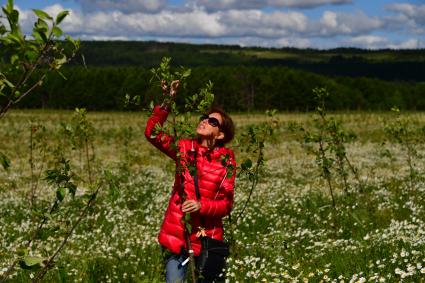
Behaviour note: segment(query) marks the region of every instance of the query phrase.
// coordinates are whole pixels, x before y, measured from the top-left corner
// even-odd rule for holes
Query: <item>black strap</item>
[[[201,199],[201,195],[200,193],[198,181],[197,166],[197,150],[195,150],[194,153],[194,158],[195,174],[194,179],[195,191],[196,197],[198,201]],[[228,216],[229,217],[229,221],[231,224],[231,214],[230,212]],[[201,218],[201,222],[203,223],[203,218]]]
[[[200,193],[198,181],[197,168],[197,151],[195,150],[194,154],[194,158],[195,174],[194,179],[195,191],[197,199],[198,200],[202,199],[201,198],[201,194]]]

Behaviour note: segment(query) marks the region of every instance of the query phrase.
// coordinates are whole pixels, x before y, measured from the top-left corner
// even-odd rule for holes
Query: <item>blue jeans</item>
[[[182,264],[185,260],[187,258],[182,255],[172,254],[174,255],[172,255],[165,259],[166,281],[168,283],[181,283],[185,282],[185,277],[187,269],[188,263],[186,265],[182,266]]]
[[[182,264],[187,258],[188,257],[180,254],[172,254],[165,259],[166,281],[168,283],[181,283],[186,282],[185,278],[188,267],[190,263],[188,261],[183,267]],[[212,281],[202,280],[204,279],[199,279],[198,278],[197,283],[209,283]]]

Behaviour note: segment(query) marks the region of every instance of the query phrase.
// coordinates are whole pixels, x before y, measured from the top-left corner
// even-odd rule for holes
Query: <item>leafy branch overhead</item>
[[[200,89],[198,93],[186,97],[183,107],[179,107],[176,102],[174,97],[170,96],[170,88],[173,81],[179,80],[180,84],[185,87],[187,78],[191,75],[191,69],[186,69],[182,67],[175,71],[174,72],[171,66],[171,58],[164,57],[162,60],[159,67],[151,69],[153,75],[152,80],[156,80],[162,87],[162,101],[170,106],[170,117],[169,122],[162,127],[158,125],[155,131],[158,132],[163,131],[174,137],[176,144],[179,139],[186,137],[194,137],[193,134],[194,123],[193,114],[198,114],[205,113],[210,108],[214,101],[214,95],[212,91],[213,87],[213,83],[209,80],[206,84],[205,87]],[[151,101],[149,108],[152,110],[156,102]]]
[[[33,27],[30,41],[22,31],[19,21],[19,11],[14,8],[13,0],[8,0],[5,6],[2,7],[3,17],[7,19],[7,25],[0,21],[0,43],[2,47],[0,50],[0,63],[3,67],[0,73],[0,118],[4,116],[9,109],[31,93],[34,89],[43,84],[46,78],[48,73],[54,71],[63,76],[59,71],[61,67],[75,57],[80,47],[80,40],[76,40],[62,31],[60,25],[69,14],[69,11],[62,11],[54,18],[42,10],[33,9],[34,14],[38,17]]]

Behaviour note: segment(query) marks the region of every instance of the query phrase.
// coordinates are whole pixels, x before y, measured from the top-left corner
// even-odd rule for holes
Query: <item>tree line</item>
[[[425,80],[425,49],[407,50],[369,50],[353,48],[341,48],[326,50],[287,48],[276,48],[242,47],[235,45],[192,44],[183,43],[144,41],[82,41],[80,53],[84,55],[87,66],[92,67],[102,67],[113,66],[117,67],[132,66],[151,68],[157,66],[164,56],[173,57],[173,64],[177,66],[181,65],[189,67],[250,66],[261,66],[265,67],[282,66],[313,72],[328,76],[368,77],[392,81],[396,80],[420,82]],[[78,60],[73,64],[79,64]]]
[[[224,106],[226,110],[235,111],[254,111],[275,108],[280,110],[299,111],[309,111],[314,109],[315,105],[312,89],[316,87],[324,87],[332,94],[327,102],[328,109],[335,110],[387,110],[394,106],[411,110],[425,110],[425,83],[402,82],[398,81],[394,82],[362,77],[329,77],[310,72],[279,66],[266,67],[256,66],[221,66],[217,67],[192,67],[192,74],[187,80],[187,87],[180,90],[177,103],[183,106],[185,98],[198,92],[209,80],[214,83],[215,104]],[[62,70],[63,77],[57,74],[49,76],[41,86],[34,90],[34,95],[28,97],[21,102],[20,108],[47,108],[70,109],[85,107],[89,110],[131,110],[141,106],[126,105],[126,96],[140,96],[142,107],[147,107],[148,102],[157,97],[160,89],[156,82],[151,82],[152,74],[149,68],[135,67],[67,67]]]

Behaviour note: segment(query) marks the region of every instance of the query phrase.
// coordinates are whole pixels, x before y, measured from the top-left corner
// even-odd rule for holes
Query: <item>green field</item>
[[[289,129],[296,124],[302,126],[307,130],[314,128],[313,114],[279,113],[276,136],[266,144],[265,165],[244,217],[230,223],[226,218],[226,236],[232,243],[232,251],[226,272],[226,282],[425,282],[425,157],[425,139],[421,135],[425,119],[425,113],[409,113],[405,118],[410,120],[409,129],[418,130],[418,138],[412,146],[415,151],[411,163],[417,174],[412,176],[409,170],[406,147],[387,138],[384,130],[395,118],[389,113],[365,112],[333,113],[332,115],[342,121],[344,129],[352,130],[358,137],[355,141],[347,144],[347,156],[356,168],[363,189],[352,174],[348,174],[346,187],[336,173],[331,175],[336,205],[333,207],[326,180],[322,178],[314,155],[309,153],[309,146],[300,140],[300,134]],[[57,160],[61,156],[70,161],[72,180],[77,186],[76,198],[66,195],[57,212],[53,214],[29,248],[29,254],[46,258],[54,253],[67,231],[76,220],[87,200],[84,196],[91,190],[88,179],[104,181],[98,197],[45,277],[45,282],[164,282],[160,248],[156,239],[171,190],[174,174],[174,163],[148,143],[143,134],[147,115],[139,112],[112,112],[88,113],[87,119],[93,126],[88,149],[89,163],[86,158],[87,152],[69,132],[75,130],[72,111],[12,111],[0,121],[0,151],[11,161],[8,170],[0,169],[0,277],[17,256],[19,249],[30,237],[40,218],[40,211],[46,213],[55,198],[57,187],[47,184],[44,171],[59,167]],[[242,176],[236,180],[234,218],[242,208],[250,189],[250,180]],[[265,115],[233,114],[240,134],[249,125],[266,121]],[[38,270],[25,270],[17,266],[6,282],[29,282]],[[244,160],[246,154],[235,149],[238,164]],[[34,192],[33,204],[29,201]]]

